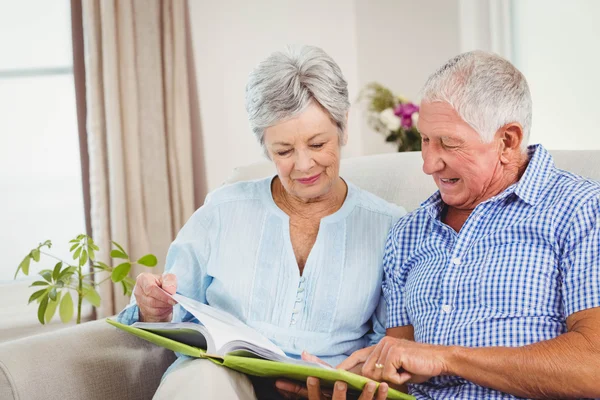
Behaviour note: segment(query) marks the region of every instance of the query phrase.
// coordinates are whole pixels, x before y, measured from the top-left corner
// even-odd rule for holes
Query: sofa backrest
[[[431,177],[423,173],[422,168],[421,152],[404,152],[364,156],[342,159],[340,173],[342,177],[363,189],[373,193],[386,200],[402,206],[409,212],[414,209],[436,191],[436,187]],[[594,180],[600,181],[600,150],[580,151],[573,151],[562,150],[558,151],[550,151],[558,167]],[[236,168],[226,183],[262,178],[274,174],[276,170],[271,162],[266,161]]]

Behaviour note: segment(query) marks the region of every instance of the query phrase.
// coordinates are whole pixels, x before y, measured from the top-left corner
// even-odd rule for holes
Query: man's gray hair
[[[495,54],[481,51],[473,51],[461,54],[452,59],[430,76],[421,92],[422,102],[445,102],[450,104],[464,121],[480,134],[484,142],[491,142],[497,130],[508,123],[516,122],[520,123],[523,129],[523,140],[521,149],[525,151],[528,143],[531,126],[532,114],[532,103],[531,96],[526,79],[520,71],[508,61]]]
[[[316,102],[330,115],[332,121],[337,125],[341,145],[343,135],[346,129],[347,114],[350,104],[348,97],[347,83],[337,63],[326,53],[322,49],[312,46],[289,46],[283,51],[279,51],[272,54],[258,65],[250,75],[246,88],[246,108],[252,130],[260,144],[264,147],[264,129],[294,117],[303,112],[312,100]]]

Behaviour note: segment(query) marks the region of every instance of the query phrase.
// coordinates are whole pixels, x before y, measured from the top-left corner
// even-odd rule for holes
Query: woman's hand
[[[173,307],[176,303],[173,299],[163,292],[163,290],[171,294],[176,293],[177,283],[177,279],[175,275],[171,274],[157,275],[149,273],[143,273],[137,276],[134,293],[139,310],[139,321],[144,322],[170,322],[172,318]]]
[[[279,392],[286,398],[290,399],[307,398],[310,400],[332,399],[337,400],[356,399],[356,396],[347,397],[347,386],[345,382],[336,382],[333,391],[329,390],[321,391],[319,379],[312,377],[308,377],[305,385],[282,379],[276,380],[276,386]],[[386,383],[382,383],[378,391],[376,382],[369,382],[364,388],[358,400],[382,400],[387,398],[388,386]],[[317,363],[328,366],[331,366],[319,358],[304,351],[301,356],[303,360]]]
[[[368,382],[361,393],[358,398],[354,395],[347,393],[347,383],[339,381],[335,383],[333,391],[329,390],[321,390],[319,379],[312,377],[307,378],[306,386],[290,381],[278,380],[276,386],[286,399],[308,398],[310,400],[347,400],[351,399],[366,400],[383,400],[387,398],[388,386],[386,383],[381,383],[378,390],[376,382]]]

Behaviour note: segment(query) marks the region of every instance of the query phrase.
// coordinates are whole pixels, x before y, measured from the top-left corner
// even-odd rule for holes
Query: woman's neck
[[[347,195],[348,188],[346,184],[342,179],[338,177],[328,192],[324,195],[316,198],[306,199],[300,198],[291,194],[286,191],[278,177],[273,180],[272,189],[273,198],[278,207],[291,217],[312,218],[316,218],[320,219],[326,216],[334,213],[341,208]]]

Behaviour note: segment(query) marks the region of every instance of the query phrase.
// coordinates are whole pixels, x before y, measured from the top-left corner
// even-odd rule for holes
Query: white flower
[[[379,118],[382,123],[391,131],[395,131],[399,129],[401,125],[401,119],[394,114],[394,110],[391,108],[387,108],[379,114]]]
[[[412,119],[412,123],[413,127],[416,127],[419,117],[419,113],[418,112],[414,112],[411,117]]]

